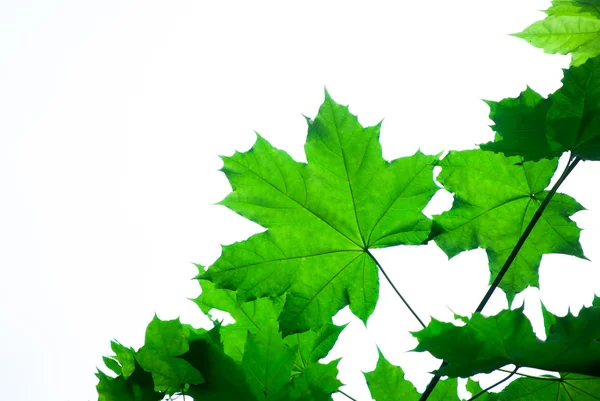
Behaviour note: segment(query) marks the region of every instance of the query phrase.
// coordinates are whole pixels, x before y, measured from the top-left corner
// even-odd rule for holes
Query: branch
[[[516,373],[519,368],[518,365],[510,374],[498,382],[481,391],[474,396],[469,399],[468,401],[470,401],[474,400],[482,395],[487,394],[489,390],[490,390],[509,379],[510,378]]]
[[[426,326],[402,295],[399,291],[395,286],[385,271],[374,256],[370,252],[368,249],[366,252],[374,261],[384,276],[398,296],[409,310],[415,318],[416,318],[423,328],[427,327]]]
[[[347,397],[348,398],[353,401],[357,401],[357,400],[344,392],[342,390],[338,389],[338,391],[336,391]]]
[[[571,155],[565,169],[540,206],[517,242],[511,253],[478,306],[475,312],[481,312],[491,297],[492,294],[498,286],[530,234],[536,224],[539,220],[543,212],[560,186],[581,160],[579,157],[575,157]],[[439,375],[435,375],[418,401],[426,401],[434,389],[441,378]],[[449,364],[444,361],[440,367],[444,367]]]
[[[476,312],[481,312],[506,273],[530,234],[534,227],[541,217],[545,209],[560,186],[577,165],[581,159],[571,156],[567,165],[567,166],[558,180],[548,194],[536,212],[516,244],[511,253],[505,262],[502,268],[494,280],[488,291],[483,298],[476,310]]]

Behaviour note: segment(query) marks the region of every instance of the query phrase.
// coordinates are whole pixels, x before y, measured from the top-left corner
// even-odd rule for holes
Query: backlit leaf
[[[250,151],[223,158],[223,169],[234,190],[220,203],[245,217],[269,229],[247,240],[224,247],[221,257],[199,278],[212,281],[217,287],[236,291],[237,299],[243,302],[266,296],[279,296],[287,292],[286,302],[280,318],[281,329],[285,335],[310,329],[317,330],[344,306],[349,305],[354,314],[365,321],[374,310],[379,290],[377,266],[367,250],[403,244],[418,245],[427,240],[432,222],[421,212],[438,188],[433,181],[432,172],[437,158],[420,153],[388,162],[382,158],[378,126],[363,128],[347,108],[339,105],[327,95],[315,120],[308,120],[309,130],[305,148],[308,164],[296,162],[284,152],[274,148],[260,135]]]
[[[526,40],[534,46],[541,48],[547,53],[573,54],[572,65],[582,65],[586,60],[600,54],[600,2],[596,0],[554,0],[551,7],[546,11],[547,17],[533,24],[520,33],[513,35]]]
[[[437,179],[446,189],[455,194],[452,209],[434,217],[435,242],[450,258],[463,251],[479,247],[486,250],[489,260],[492,280],[499,271],[548,192],[544,190],[548,185],[557,165],[557,160],[544,160],[519,164],[521,159],[517,157],[508,158],[500,154],[479,150],[451,152],[440,162],[442,170]],[[584,208],[566,194],[557,193],[551,201],[500,284],[511,302],[515,294],[530,286],[538,286],[538,270],[542,256],[549,253],[560,253],[584,257],[579,241],[580,228],[568,217]]]

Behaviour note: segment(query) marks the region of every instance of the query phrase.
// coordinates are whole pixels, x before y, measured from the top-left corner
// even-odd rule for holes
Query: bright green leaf
[[[282,390],[290,380],[292,369],[297,352],[296,348],[288,345],[284,342],[274,323],[272,326],[263,328],[256,334],[249,333],[246,342],[246,347],[242,363],[242,367],[245,373],[251,390],[258,401],[274,401],[280,399],[284,394]]]
[[[151,375],[139,367],[136,370],[134,366],[134,371],[127,379],[122,376],[112,378],[99,371],[96,375],[100,381],[96,386],[98,394],[98,401],[157,401],[162,400],[163,395],[157,392],[155,392]]]
[[[539,340],[534,333],[530,322],[523,313],[523,309],[505,310],[494,316],[486,317],[476,312],[464,326],[460,327],[433,319],[426,328],[413,334],[419,342],[416,351],[426,351],[447,362],[446,366],[440,368],[438,373],[452,377],[466,377],[479,373],[488,373],[503,366],[511,364],[522,367],[528,367],[551,371],[558,371],[600,376],[600,310],[600,306],[594,306],[582,309],[577,318],[571,315],[553,318],[554,322],[550,327],[546,341]]]
[[[239,302],[234,291],[215,288],[212,282],[204,280],[199,280],[202,292],[194,301],[204,313],[208,313],[213,308],[230,313],[235,320],[235,324],[223,326],[220,331],[221,338],[226,353],[239,362],[242,361],[248,331],[255,334],[263,327],[271,326],[279,318],[286,297],[262,298],[249,302]]]
[[[337,392],[342,383],[336,377],[338,373],[337,365],[339,361],[338,359],[327,364],[313,363],[303,370],[301,374],[293,378],[291,383],[286,386],[283,391],[283,397],[277,401],[330,401],[333,393]]]
[[[450,258],[463,251],[479,247],[486,249],[492,274],[490,282],[499,271],[548,192],[544,190],[548,185],[557,165],[557,160],[543,160],[518,164],[521,159],[517,157],[508,158],[500,154],[479,150],[451,152],[440,162],[442,169],[437,180],[449,191],[455,194],[452,209],[434,217],[435,242]],[[579,239],[580,228],[568,217],[584,208],[568,195],[557,193],[550,202],[499,286],[505,291],[510,303],[515,294],[530,286],[538,286],[538,270],[542,256],[551,253],[562,253],[584,258]]]
[[[186,361],[178,357],[189,351],[189,329],[180,323],[178,319],[167,321],[161,321],[156,315],[146,329],[145,344],[136,354],[135,358],[142,368],[152,374],[155,388],[159,391],[165,391],[171,394],[180,390],[187,384],[200,384],[203,380],[202,375]]]
[[[403,370],[387,361],[379,350],[379,357],[375,371],[364,373],[372,398],[376,401],[416,401],[420,399],[421,394],[417,392],[413,384],[405,379]],[[457,388],[457,379],[449,379],[451,380],[440,381],[428,399],[431,401],[458,401]]]
[[[307,164],[297,162],[284,152],[274,148],[260,135],[250,151],[223,158],[223,169],[234,190],[221,203],[241,215],[267,228],[266,232],[255,235],[248,240],[223,247],[222,256],[199,278],[212,281],[219,288],[235,290],[238,301],[246,301],[266,296],[279,296],[287,292],[286,303],[280,318],[281,329],[286,334],[318,329],[343,307],[349,305],[354,314],[365,321],[373,312],[379,293],[378,274],[375,262],[366,250],[403,244],[416,245],[425,242],[430,234],[431,221],[421,212],[438,189],[431,176],[437,158],[420,153],[388,162],[382,158],[378,126],[363,128],[347,108],[339,105],[327,95],[314,121],[310,119],[306,146]]]
[[[342,331],[346,326],[338,326],[327,323],[317,332],[309,331],[288,336],[284,340],[287,344],[298,349],[295,365],[295,369],[301,371],[311,364],[316,363],[321,359],[325,357],[333,347],[339,336]]]
[[[547,17],[533,24],[520,33],[513,35],[526,40],[534,46],[541,48],[547,53],[572,54],[572,65],[580,65],[590,58],[600,54],[600,4],[597,0],[554,0],[551,7],[546,11]]]

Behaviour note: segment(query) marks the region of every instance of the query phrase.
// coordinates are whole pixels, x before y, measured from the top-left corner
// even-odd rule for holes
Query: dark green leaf
[[[436,357],[449,363],[436,373],[453,377],[467,377],[479,373],[488,373],[508,364],[545,370],[577,373],[600,377],[600,306],[594,306],[582,309],[577,318],[571,315],[545,320],[549,322],[554,321],[547,331],[549,333],[546,341],[541,341],[535,336],[531,324],[521,309],[505,310],[494,316],[486,317],[476,312],[464,326],[460,327],[433,319],[426,328],[413,334],[420,341],[415,351],[429,351]]]
[[[217,327],[191,342],[189,351],[181,357],[201,373],[205,381],[195,385],[191,385],[187,393],[199,401],[257,401],[251,391],[245,374],[241,366],[224,352],[219,339],[219,333],[220,327]]]

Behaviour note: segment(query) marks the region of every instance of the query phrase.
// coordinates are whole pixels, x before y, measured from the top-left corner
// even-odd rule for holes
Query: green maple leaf
[[[577,318],[570,315],[545,320],[554,322],[547,329],[548,335],[546,341],[539,340],[534,333],[530,322],[523,313],[523,309],[505,310],[495,316],[485,317],[477,312],[467,322],[465,326],[460,327],[433,319],[426,328],[413,334],[420,341],[415,351],[427,351],[448,363],[436,373],[453,377],[466,377],[479,373],[487,373],[509,364],[552,371],[570,372],[600,377],[600,303],[597,298],[594,306],[582,309]]]
[[[220,338],[220,332],[225,327],[216,325],[210,332],[195,334],[189,345],[189,351],[182,356],[187,362],[200,372],[204,379],[202,383],[190,385],[186,393],[196,400],[211,401],[256,401],[248,383],[248,379],[241,365],[225,353]]]
[[[116,355],[112,357],[103,357],[103,361],[105,362],[106,366],[118,375],[122,375],[126,379],[132,374],[135,369],[135,353],[132,348],[128,348],[115,341],[111,341],[111,348]]]
[[[262,298],[244,303],[238,301],[235,292],[216,288],[211,282],[200,280],[202,292],[194,301],[205,313],[214,308],[230,313],[235,320],[235,324],[220,327],[220,338],[225,352],[246,367],[247,381],[254,384],[254,392],[260,400],[265,394],[269,394],[269,400],[287,401],[314,400],[330,400],[332,393],[337,391],[341,384],[337,378],[337,360],[325,365],[317,362],[327,355],[345,326],[337,326],[330,323],[326,324],[316,332],[310,331],[291,335],[282,340],[278,331],[277,320],[284,303],[284,297]],[[277,383],[273,389],[273,378],[257,376],[256,371],[273,372],[273,366],[282,361],[269,359],[282,350],[292,360],[289,350],[294,350],[293,365],[291,370],[287,369],[288,360],[283,358],[284,368],[280,369],[281,374],[276,377]],[[253,351],[252,355],[243,361],[247,346]],[[251,360],[260,360],[259,365],[253,365]],[[251,343],[247,345],[247,339],[251,337]]]
[[[285,297],[262,298],[249,302],[239,302],[234,291],[215,288],[213,283],[205,280],[199,280],[202,292],[194,301],[204,313],[208,313],[213,308],[230,313],[235,320],[235,324],[223,326],[220,331],[221,339],[226,353],[238,362],[242,361],[248,332],[255,334],[259,332],[261,327],[268,327],[278,319],[285,301]]]
[[[294,377],[290,383],[283,390],[283,397],[278,401],[328,401],[332,400],[331,394],[337,392],[342,383],[336,377],[338,373],[337,365],[339,361],[338,359],[327,364],[313,363],[308,365],[299,376]]]
[[[392,365],[379,350],[379,358],[375,370],[371,372],[364,373],[365,378],[372,397],[376,401],[416,401],[420,399],[421,395],[417,391],[412,383],[404,379],[404,372],[400,367]],[[448,379],[450,380],[440,381],[433,392],[428,399],[432,401],[459,401],[457,393],[457,379]]]
[[[560,378],[549,376],[543,377],[542,379],[526,378],[521,378],[512,382],[501,392],[497,394],[497,401],[536,401],[545,400],[568,401],[596,401],[600,400],[600,378],[568,373],[561,373]]]
[[[330,352],[342,331],[347,326],[337,326],[328,322],[317,332],[311,331],[287,336],[284,340],[288,345],[297,347],[298,351],[295,363],[295,370],[301,372],[310,365],[316,363]]]
[[[347,108],[337,104],[327,95],[315,119],[310,121],[306,146],[307,164],[297,162],[284,152],[274,148],[260,135],[250,151],[223,158],[223,169],[234,190],[221,203],[241,215],[267,228],[266,232],[255,235],[247,240],[224,247],[221,257],[198,278],[212,281],[217,287],[236,291],[237,299],[243,302],[266,296],[280,296],[287,292],[286,302],[280,317],[281,329],[285,335],[310,329],[317,330],[344,306],[349,305],[352,312],[365,322],[373,311],[378,298],[379,288],[377,266],[367,250],[403,244],[416,245],[427,241],[432,222],[421,212],[438,189],[431,175],[437,157],[420,154],[387,162],[382,158],[378,126],[363,128]]]
[[[482,149],[505,153],[508,156],[521,155],[526,160],[538,160],[542,158],[553,158],[569,150],[572,155],[584,160],[600,160],[600,57],[595,57],[582,65],[564,70],[563,86],[546,99],[528,87],[517,99],[508,98],[498,102],[487,102],[490,107],[490,118],[496,123],[492,127],[496,133],[495,141],[480,145]]]
[[[572,54],[572,65],[580,65],[590,58],[600,54],[600,0],[554,0],[551,7],[546,11],[547,17],[534,23],[521,32],[513,35],[526,40],[534,46],[541,48],[547,53]]]
[[[283,389],[290,380],[293,365],[296,358],[297,349],[285,343],[282,338],[280,333],[277,328],[276,321],[269,327],[265,327],[255,334],[249,333],[246,342],[246,347],[242,362],[242,366],[248,379],[250,388],[257,400],[273,401],[278,400],[284,396]]]
[[[151,375],[143,370],[139,365],[136,366],[134,361],[134,368],[127,378],[121,375],[114,378],[109,377],[101,371],[98,371],[96,375],[100,382],[96,385],[99,401],[158,401],[163,399],[163,395],[155,391]]]
[[[442,170],[437,179],[446,189],[455,194],[452,209],[434,217],[434,241],[450,258],[463,251],[480,247],[486,250],[492,275],[490,282],[499,271],[548,192],[544,190],[548,185],[557,165],[557,160],[544,160],[519,164],[521,159],[517,157],[509,157],[481,150],[450,152],[440,163]],[[538,286],[538,270],[542,256],[549,253],[562,253],[585,258],[579,242],[580,228],[568,217],[584,208],[568,195],[557,193],[550,202],[499,286],[505,291],[510,303],[516,294],[529,286]]]
[[[143,369],[151,373],[156,391],[165,391],[170,394],[180,391],[187,384],[199,384],[204,380],[199,371],[182,358],[177,358],[189,350],[189,344],[190,328],[179,323],[179,319],[164,321],[155,316],[146,329],[145,344],[135,355],[137,361]]]

